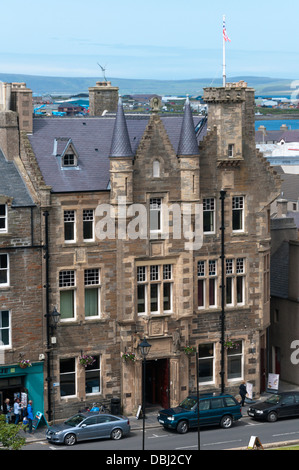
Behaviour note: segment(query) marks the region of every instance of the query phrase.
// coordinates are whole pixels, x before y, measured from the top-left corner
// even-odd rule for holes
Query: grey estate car
[[[46,436],[49,441],[55,443],[65,444],[69,446],[73,445],[77,442],[87,440],[103,438],[110,438],[118,441],[123,436],[129,434],[130,430],[130,424],[128,418],[121,416],[116,416],[109,414],[105,414],[97,412],[80,412],[70,418],[63,423],[49,427],[46,433]]]

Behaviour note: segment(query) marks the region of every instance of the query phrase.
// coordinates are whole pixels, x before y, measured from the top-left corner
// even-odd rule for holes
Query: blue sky
[[[227,77],[252,75],[279,78],[299,79],[299,0],[246,1],[229,0],[225,2],[218,0],[153,0],[146,2],[139,0],[50,0],[46,2],[39,0],[15,0],[1,5],[0,54],[0,72],[52,76],[103,77],[98,62],[106,67],[106,76],[118,78],[146,78],[168,80],[203,78],[222,78],[222,16],[226,16],[227,33],[232,41],[226,45],[226,63]]]

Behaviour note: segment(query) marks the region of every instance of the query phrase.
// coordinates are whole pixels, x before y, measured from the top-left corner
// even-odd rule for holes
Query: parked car
[[[200,426],[207,425],[219,425],[223,428],[230,428],[234,422],[242,417],[240,403],[232,396],[228,394],[222,394],[218,395],[214,394],[207,394],[199,396],[199,414],[197,408],[197,396],[189,396],[184,400],[177,407],[161,410],[157,417],[158,421],[166,428],[174,429],[179,433],[184,434],[191,428],[198,426],[198,418]]]
[[[299,392],[294,392],[285,392],[277,393],[269,397],[265,400],[250,406],[247,411],[248,416],[254,419],[266,420],[270,422],[274,422],[278,420],[276,419],[295,416],[299,416]]]
[[[97,412],[80,412],[70,418],[63,423],[49,427],[46,433],[47,439],[51,442],[65,444],[69,446],[73,445],[77,442],[85,440],[104,438],[110,438],[115,440],[119,440],[124,436],[129,434],[130,430],[130,424],[128,418],[121,416],[116,416],[109,414],[105,414]]]

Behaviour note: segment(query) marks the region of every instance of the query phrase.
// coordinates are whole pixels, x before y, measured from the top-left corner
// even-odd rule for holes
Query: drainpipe
[[[220,226],[221,234],[221,272],[222,276],[221,285],[221,341],[221,369],[220,373],[221,379],[221,393],[224,393],[225,388],[224,381],[225,370],[224,369],[224,354],[225,348],[224,350],[225,336],[225,262],[224,239],[224,233],[225,229],[224,222],[224,203],[225,199],[226,191],[222,190],[220,191],[221,209],[221,228]]]
[[[44,253],[45,265],[45,275],[46,281],[45,285],[46,293],[46,319],[47,341],[47,376],[46,380],[48,385],[47,384],[48,407],[48,421],[51,421],[52,416],[51,397],[51,356],[50,333],[50,329],[49,306],[49,253],[48,224],[48,220],[49,214],[47,210],[43,214],[45,218],[45,244],[44,248],[45,254]]]

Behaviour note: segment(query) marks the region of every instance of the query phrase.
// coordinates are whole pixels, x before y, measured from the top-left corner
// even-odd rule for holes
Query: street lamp
[[[61,316],[59,312],[57,310],[55,306],[52,311],[53,312],[46,312],[48,313],[44,315],[47,319],[47,328],[50,329],[51,333],[52,335],[55,329],[56,331],[57,325],[59,323],[60,317]]]
[[[143,375],[142,396],[142,407],[143,427],[143,433],[142,450],[144,450],[145,432],[145,400],[146,372],[146,358],[150,350],[151,346],[147,341],[145,337],[141,343],[140,343],[138,347],[143,358]]]

